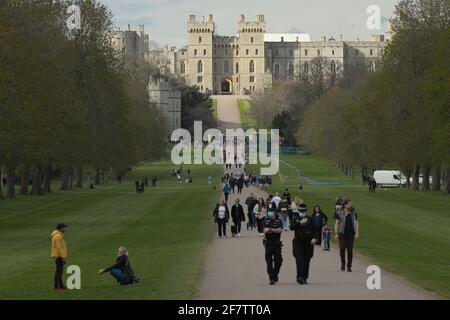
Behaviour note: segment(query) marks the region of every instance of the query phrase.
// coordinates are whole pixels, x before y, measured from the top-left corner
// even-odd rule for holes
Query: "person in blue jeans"
[[[98,271],[98,274],[101,274],[109,272],[112,277],[115,278],[120,285],[127,285],[137,283],[139,282],[139,277],[135,276],[128,257],[128,250],[124,247],[120,247],[117,252],[117,258],[115,264],[107,268],[103,268]]]
[[[223,189],[224,196],[225,200],[225,203],[228,203],[228,198],[231,191],[231,189],[228,183],[225,183],[225,185]]]

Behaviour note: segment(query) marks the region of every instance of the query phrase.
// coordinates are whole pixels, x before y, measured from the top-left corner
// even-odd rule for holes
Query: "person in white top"
[[[281,201],[281,197],[280,197],[279,193],[276,193],[275,197],[273,197],[272,201],[275,203],[277,208],[278,208]]]
[[[213,216],[215,219],[215,223],[217,223],[218,227],[218,234],[220,238],[222,237],[226,237],[226,226],[229,220],[230,215],[228,207],[223,198],[221,198],[214,209]]]
[[[255,218],[256,216],[257,228],[259,236],[263,236],[264,234],[264,224],[266,216],[266,212],[265,203],[263,198],[260,198],[257,205],[255,205],[254,210]]]

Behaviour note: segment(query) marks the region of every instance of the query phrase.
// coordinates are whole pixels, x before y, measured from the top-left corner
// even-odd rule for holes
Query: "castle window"
[[[236,54],[238,57],[239,54],[239,50],[236,50]]]
[[[239,73],[239,64],[240,63],[236,62],[236,73]]]
[[[186,65],[185,67],[185,62],[182,62],[181,65],[181,74],[185,74],[186,69],[185,71],[185,69]]]
[[[308,50],[304,50],[304,55],[307,56],[308,56]]]
[[[370,49],[370,54],[372,57],[374,52],[373,49]]]
[[[194,49],[194,55],[197,55],[197,49]]]
[[[290,61],[288,65],[288,72],[289,76],[293,76],[294,74],[294,65],[292,61]]]
[[[258,55],[259,54],[259,50],[257,48],[255,51],[255,55]]]
[[[277,76],[278,75],[280,70],[279,71],[280,67],[279,69],[279,64],[277,63],[275,63],[274,68],[274,72]]]
[[[229,66],[228,61],[225,61],[224,64],[224,73],[227,74],[228,74],[229,70]]]
[[[293,50],[291,49],[289,53],[289,54],[292,58],[293,54]]]
[[[332,61],[331,64],[331,72],[334,77],[336,74],[336,65],[334,61]]]
[[[228,50],[225,50],[225,55],[228,55]]]
[[[236,77],[236,83],[239,83],[239,77]]]
[[[201,60],[199,62],[198,60],[197,69],[197,73],[203,73],[203,64]]]
[[[254,37],[251,37],[251,43],[254,43]]]
[[[200,83],[204,82],[203,81],[203,77],[202,76],[198,76],[197,78],[197,82]]]
[[[359,54],[359,52],[356,48],[355,53],[355,55],[358,56]]]
[[[217,73],[218,71],[217,64],[215,61],[214,66],[214,73]]]
[[[250,76],[249,78],[249,82],[252,83],[256,82],[255,81],[255,76]]]
[[[317,55],[320,56],[321,55],[321,51],[319,50],[317,50]]]
[[[246,49],[246,55],[249,55],[249,49]]]
[[[202,43],[202,37],[199,37],[199,43]]]
[[[369,64],[369,71],[371,72],[375,72],[376,70],[376,66],[374,61],[371,61]]]
[[[335,54],[335,50],[332,50],[332,54],[334,57]]]
[[[254,61],[252,59],[249,64],[249,71],[250,73],[254,73],[255,71]]]
[[[279,51],[277,48],[275,51],[275,56],[278,56],[279,55]]]
[[[284,42],[284,37],[281,37],[281,42]]]
[[[304,73],[305,75],[309,74],[309,66],[308,62],[305,62],[304,67]]]
[[[203,53],[206,57],[207,54],[207,50],[205,48]]]

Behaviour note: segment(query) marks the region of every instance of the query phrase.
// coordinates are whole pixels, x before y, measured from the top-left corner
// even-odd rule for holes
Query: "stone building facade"
[[[338,39],[322,37],[319,41],[312,41],[308,34],[272,34],[266,33],[266,22],[263,15],[257,15],[255,21],[246,21],[242,14],[237,24],[237,36],[221,36],[216,34],[216,28],[212,14],[198,22],[195,15],[190,15],[187,22],[188,46],[178,50],[171,48],[165,50],[170,72],[184,78],[187,84],[198,86],[201,91],[213,94],[236,94],[243,95],[262,90],[271,86],[277,81],[292,81],[311,73],[311,64],[315,58],[320,57],[324,64],[325,72],[333,76],[340,76],[347,72],[355,71],[359,68],[365,68],[369,71],[374,71],[388,43],[383,35],[374,35],[369,41],[344,41],[341,35]]]

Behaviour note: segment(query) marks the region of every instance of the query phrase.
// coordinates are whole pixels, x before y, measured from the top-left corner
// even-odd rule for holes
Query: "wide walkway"
[[[397,276],[382,271],[381,278],[381,290],[368,290],[366,283],[368,276],[366,270],[370,263],[361,258],[354,258],[353,273],[341,272],[338,248],[334,244],[330,252],[325,252],[316,247],[314,256],[311,263],[309,285],[301,286],[296,283],[295,259],[292,255],[292,245],[293,231],[284,232],[282,236],[284,261],[280,274],[280,282],[274,286],[270,286],[266,270],[262,240],[255,231],[249,231],[243,230],[241,238],[225,238],[219,239],[216,235],[209,249],[199,289],[198,299],[251,300],[256,299],[269,300],[276,299],[299,300],[322,299],[435,299],[436,297],[414,286]],[[237,96],[218,96],[218,115],[224,127],[239,127],[240,123],[239,112],[237,106]],[[243,194],[239,196],[241,203],[245,203],[246,197],[253,191],[257,197],[267,197],[262,191],[253,187],[245,189]],[[229,200],[229,204],[233,204],[236,195],[232,195]],[[211,218],[211,228],[217,229]]]

